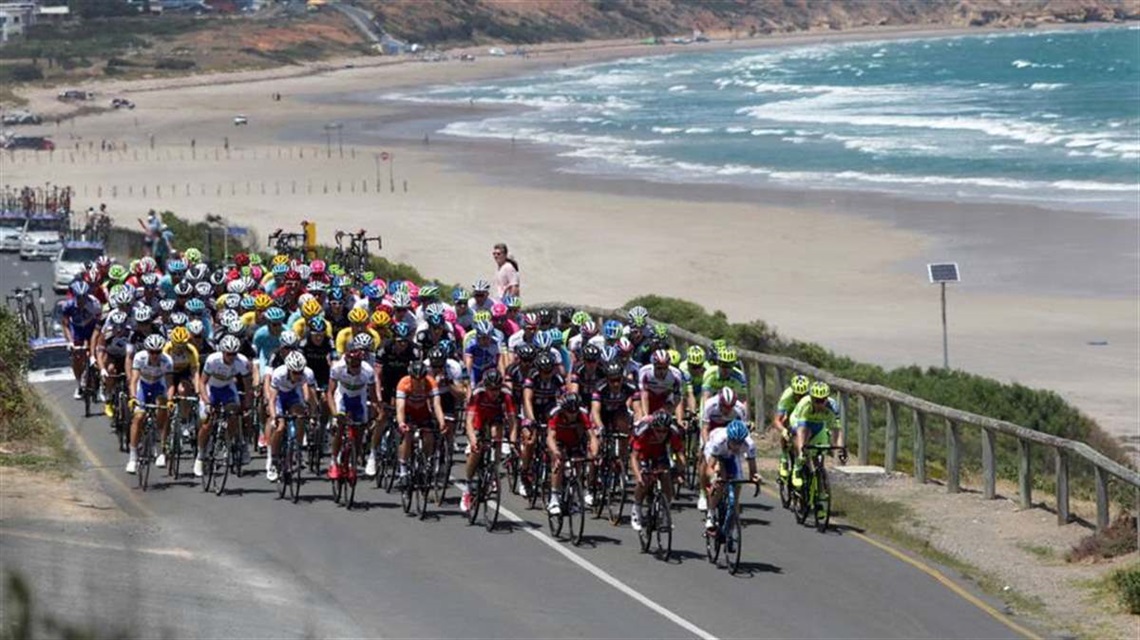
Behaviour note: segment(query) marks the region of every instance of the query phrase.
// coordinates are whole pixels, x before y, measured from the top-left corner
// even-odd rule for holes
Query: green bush
[[[1112,582],[1121,602],[1131,615],[1140,615],[1140,564],[1131,567],[1119,570],[1112,575]]]
[[[32,64],[18,64],[0,67],[0,80],[12,82],[27,82],[31,81],[42,80],[44,75],[39,66]]]
[[[179,58],[160,58],[154,65],[155,69],[164,70],[188,70],[196,67],[196,62],[192,60]]]

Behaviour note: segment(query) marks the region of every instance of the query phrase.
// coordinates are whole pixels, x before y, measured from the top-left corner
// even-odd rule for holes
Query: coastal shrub
[[[42,80],[44,76],[42,70],[37,65],[31,64],[18,64],[0,67],[0,81],[23,82]]]
[[[196,66],[196,62],[192,60],[180,58],[160,58],[155,62],[154,69],[167,70],[188,70]]]
[[[1092,534],[1081,539],[1066,555],[1066,561],[1075,562],[1087,559],[1110,559],[1137,551],[1137,518],[1129,513],[1122,513],[1102,532]]]
[[[1131,615],[1140,615],[1140,564],[1116,571],[1112,575],[1112,582],[1120,600]]]

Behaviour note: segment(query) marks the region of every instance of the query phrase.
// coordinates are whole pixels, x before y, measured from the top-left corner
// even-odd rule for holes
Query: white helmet
[[[145,338],[143,345],[147,351],[158,351],[162,350],[166,343],[166,340],[159,334],[151,334]]]
[[[307,365],[306,357],[300,351],[294,351],[285,357],[285,364],[291,372],[303,372]]]
[[[237,353],[241,347],[241,341],[236,337],[232,335],[227,335],[222,337],[218,344],[219,350],[224,353]]]

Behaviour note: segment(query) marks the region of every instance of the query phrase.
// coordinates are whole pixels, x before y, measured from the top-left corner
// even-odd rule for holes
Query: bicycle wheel
[[[410,469],[405,479],[405,483],[401,490],[401,503],[404,513],[408,515],[412,515],[415,489],[414,484],[414,476]]]
[[[547,476],[548,461],[546,452],[543,450],[534,452],[529,471],[524,481],[527,491],[529,507],[533,509],[548,501]]]
[[[225,426],[221,424],[217,425],[219,436],[215,438],[214,456],[213,463],[215,477],[214,480],[214,491],[217,496],[221,496],[224,492],[225,488],[230,472],[230,463],[232,458],[231,451],[231,445],[227,437],[219,434],[224,434]]]
[[[799,490],[795,490],[794,504],[794,510],[797,523],[802,525],[806,522],[812,502],[810,494],[810,488],[813,481],[812,474],[804,479],[804,484]],[[808,470],[806,468],[803,473],[808,474]]]
[[[627,501],[627,482],[623,463],[616,461],[610,475],[610,484],[607,490],[606,502],[608,515],[611,523],[615,526],[621,525],[625,505]]]
[[[37,338],[41,337],[41,323],[39,317],[38,311],[34,303],[29,302],[26,307],[26,316],[29,328],[30,338]]]
[[[350,437],[346,438],[342,444],[341,453],[338,464],[339,477],[333,484],[341,487],[336,491],[340,494],[337,502],[350,509],[353,507],[356,480],[355,473],[355,468],[352,463],[345,464],[345,461],[355,460],[356,454],[356,448]]]
[[[699,439],[699,434],[691,430],[687,435],[685,451],[686,451],[685,485],[691,490],[697,490],[698,477]]]
[[[448,461],[447,450],[451,445],[442,437],[437,440],[436,449],[433,456],[434,464],[430,467],[432,484],[435,492],[435,502],[437,506],[442,506],[445,499],[450,477],[450,465]]]
[[[203,453],[203,474],[200,480],[203,492],[210,492],[215,475],[214,462],[214,450],[216,439],[213,433],[211,433]]]
[[[287,455],[279,455],[277,459],[278,472],[277,485],[278,499],[285,499],[289,484],[289,475],[290,471],[288,467],[288,459]]]
[[[84,418],[91,417],[91,406],[93,397],[91,389],[92,385],[91,381],[92,375],[91,371],[92,367],[89,364],[84,370],[82,377],[81,390],[84,406]]]
[[[492,462],[488,461],[488,465],[484,473],[482,494],[483,512],[483,522],[485,529],[489,532],[494,530],[499,517],[502,487],[500,483],[496,481],[497,471]]]
[[[656,542],[656,548],[655,553],[660,560],[668,561],[671,555],[672,539],[671,513],[664,495],[658,492],[654,500],[654,518],[652,519]]]
[[[570,483],[566,492],[567,502],[563,504],[563,510],[567,515],[570,540],[573,546],[579,546],[583,538],[586,512],[584,503],[582,486],[579,478],[575,477]]]
[[[734,515],[731,515],[731,521],[725,533],[725,558],[730,574],[735,575],[739,569],[741,557],[742,537],[742,530],[740,519]]]
[[[343,450],[330,459],[330,468],[335,466],[341,472],[336,480],[333,480],[329,483],[334,503],[338,505],[342,504],[342,498],[345,488],[345,484],[343,474],[343,466],[341,463],[344,454]]]
[[[151,460],[154,446],[153,439],[153,434],[154,426],[149,417],[144,424],[144,432],[138,456],[138,464],[137,473],[139,485],[144,492],[148,489]]]
[[[648,514],[642,512],[642,527],[638,534],[640,549],[642,553],[647,553],[650,547],[657,518],[655,511],[657,507],[655,498],[650,501]]]
[[[170,433],[169,444],[167,447],[167,473],[169,477],[176,481],[179,475],[179,469],[181,454],[181,435],[182,425],[181,420],[176,420],[170,425]]]
[[[114,425],[119,445],[120,452],[127,452],[129,445],[129,433],[128,400],[125,393],[120,392],[117,397],[115,411]]]
[[[815,474],[816,480],[814,519],[816,529],[821,533],[825,533],[829,525],[831,510],[831,502],[828,479],[825,468],[821,465],[817,474]]]
[[[725,515],[724,499],[718,504],[716,521],[717,529],[713,531],[705,530],[706,554],[711,564],[717,564],[721,549],[722,543],[722,538],[720,533],[722,529],[721,524],[724,520]]]
[[[303,463],[303,452],[300,447],[299,443],[293,440],[290,448],[291,460],[290,464],[291,470],[291,484],[292,500],[295,504],[299,502],[303,480],[301,471]]]
[[[782,507],[786,509],[792,509],[793,490],[788,479],[780,477],[777,481],[779,489],[780,499]]]
[[[591,487],[591,491],[594,497],[594,502],[591,509],[593,519],[600,519],[604,513],[606,513],[608,490],[610,480],[611,466],[609,460],[603,460],[601,465],[598,467],[595,480]]]
[[[430,495],[434,486],[432,469],[421,450],[417,455],[415,479],[417,510],[420,520],[425,519],[428,513],[428,506]]]

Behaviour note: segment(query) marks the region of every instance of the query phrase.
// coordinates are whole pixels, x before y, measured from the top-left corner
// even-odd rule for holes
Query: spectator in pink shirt
[[[505,295],[520,296],[518,264],[514,257],[509,255],[507,245],[503,243],[497,243],[493,249],[493,257],[498,267],[496,276],[497,298],[501,300]]]

